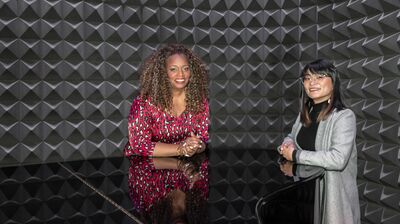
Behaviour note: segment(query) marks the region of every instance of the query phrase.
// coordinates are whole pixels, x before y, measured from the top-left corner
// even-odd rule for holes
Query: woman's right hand
[[[287,161],[281,164],[280,165],[280,169],[284,174],[286,176],[292,177],[293,175],[293,162],[289,161]]]
[[[282,144],[278,147],[278,151],[282,156],[282,149],[285,148],[293,148],[294,150],[295,146],[293,140],[290,138],[285,138],[285,139]]]

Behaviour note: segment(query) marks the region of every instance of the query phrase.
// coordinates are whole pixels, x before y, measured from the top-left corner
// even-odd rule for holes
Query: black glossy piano
[[[323,169],[297,165],[283,161],[275,150],[248,149],[246,150],[227,148],[217,150],[209,149],[207,153],[191,158],[180,159],[174,158],[155,159],[147,158],[128,158],[119,157],[55,163],[0,167],[0,223],[94,223],[148,223],[144,220],[161,219],[159,211],[173,210],[163,215],[173,215],[180,211],[184,214],[174,217],[174,222],[181,223],[317,223],[319,211],[318,198],[318,182],[324,175]],[[172,203],[161,203],[166,201],[175,203],[177,210],[167,206]],[[161,221],[156,223],[169,223]]]
[[[317,184],[323,177],[324,173],[324,169],[317,167],[299,165],[286,161],[274,150],[260,150],[256,149],[240,150],[221,150],[210,152],[210,176],[209,213],[210,223],[264,223],[268,224],[315,223],[319,223],[319,192],[319,184]]]

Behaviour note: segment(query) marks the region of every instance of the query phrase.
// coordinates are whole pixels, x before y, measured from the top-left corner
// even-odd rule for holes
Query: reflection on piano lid
[[[207,216],[208,178],[208,159],[205,153],[201,153],[190,158],[179,158],[173,157],[163,158],[134,156],[129,158],[130,162],[128,186],[129,188],[129,193],[134,209],[134,214],[145,223],[208,223]]]
[[[293,182],[290,182],[279,189],[270,192],[263,197],[259,199],[256,205],[256,215],[259,223],[272,224],[284,224],[299,223],[303,224],[319,223],[320,218],[319,191],[319,180],[324,176],[324,169],[319,167],[295,164],[280,158],[278,162],[282,172],[286,176],[293,178]]]

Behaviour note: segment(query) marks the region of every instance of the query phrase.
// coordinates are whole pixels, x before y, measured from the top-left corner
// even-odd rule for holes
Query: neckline
[[[175,118],[179,118],[183,116],[183,115],[187,113],[187,112],[186,108],[183,112],[178,115],[174,115],[174,114],[167,111],[164,112],[169,115],[171,117]]]
[[[325,101],[320,103],[314,104],[312,104],[311,109],[310,113],[312,111],[316,112],[320,112],[322,109],[324,105],[328,104],[328,101]]]

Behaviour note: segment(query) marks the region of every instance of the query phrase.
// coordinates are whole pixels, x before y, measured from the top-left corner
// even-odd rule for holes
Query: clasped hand
[[[199,172],[194,165],[194,164],[189,161],[179,160],[178,164],[178,168],[184,175],[189,181],[190,185],[190,188],[192,188],[195,182],[200,179],[200,174]]]
[[[286,176],[292,177],[293,175],[293,162],[289,161],[285,161],[281,163],[280,164],[280,169],[284,174]]]
[[[278,152],[287,160],[289,161],[293,161],[292,154],[293,156],[293,150],[294,152],[295,148],[293,141],[284,141],[279,148]]]
[[[196,154],[196,153],[200,153],[204,151],[205,149],[205,145],[203,141],[197,136],[192,132],[191,131],[191,136],[186,138],[178,147],[178,154],[179,156],[183,156],[190,157]]]

